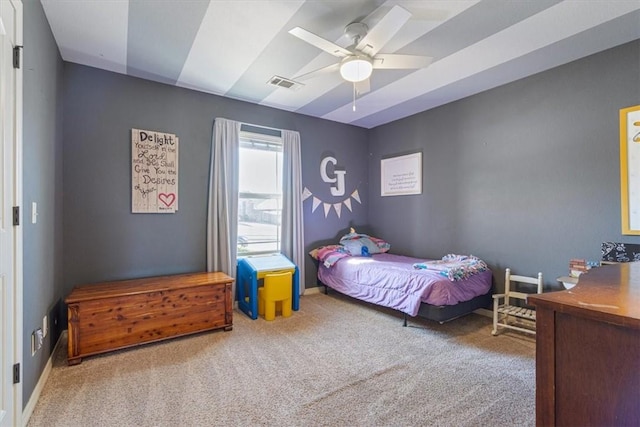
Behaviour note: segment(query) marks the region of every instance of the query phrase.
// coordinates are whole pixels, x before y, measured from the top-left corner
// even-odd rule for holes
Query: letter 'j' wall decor
[[[621,184],[621,212],[622,234],[627,235],[640,235],[640,105],[620,110],[620,162]]]
[[[173,134],[144,130],[132,129],[132,213],[173,213],[178,210],[178,156],[179,138]]]

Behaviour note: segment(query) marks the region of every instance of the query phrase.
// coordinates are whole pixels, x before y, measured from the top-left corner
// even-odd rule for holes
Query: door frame
[[[11,229],[9,235],[11,240],[10,263],[12,276],[10,282],[6,284],[11,288],[9,293],[11,301],[0,301],[12,313],[6,315],[2,323],[3,327],[1,344],[3,348],[7,349],[3,355],[2,394],[8,396],[7,405],[10,409],[8,424],[15,426],[22,425],[22,394],[23,342],[22,338],[23,314],[23,244],[22,227],[8,224],[7,228]],[[4,214],[9,213],[10,207],[17,206],[22,209],[22,195],[23,187],[22,170],[23,148],[22,144],[23,94],[23,79],[22,63],[19,68],[13,68],[13,79],[8,79],[13,83],[13,87],[6,87],[6,92],[13,94],[13,107],[6,110],[0,109],[4,114],[2,120],[12,122],[13,134],[11,141],[2,143],[12,144],[11,151],[13,156],[9,170],[4,171],[5,177],[8,182],[7,191],[3,193],[5,210]],[[11,35],[12,47],[23,46],[23,5],[21,0],[10,0],[5,3],[15,15],[10,18],[14,20],[15,26]],[[20,365],[20,382],[13,384],[13,367],[16,363]],[[13,63],[13,52],[5,52],[3,42],[1,55],[8,55],[2,60]],[[22,224],[22,215],[20,215],[20,224]]]

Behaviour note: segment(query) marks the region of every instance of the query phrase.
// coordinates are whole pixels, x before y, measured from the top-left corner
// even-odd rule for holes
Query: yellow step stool
[[[265,275],[263,287],[258,288],[258,314],[264,316],[265,320],[274,320],[275,318],[277,309],[279,308],[283,317],[287,317],[291,316],[292,308],[292,272],[288,271],[281,273],[270,273]]]

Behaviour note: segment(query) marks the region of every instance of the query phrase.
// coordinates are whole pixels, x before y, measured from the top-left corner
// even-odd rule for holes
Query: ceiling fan
[[[370,83],[369,79],[374,69],[418,69],[427,67],[431,62],[433,58],[425,56],[394,54],[384,54],[378,53],[411,17],[411,12],[395,4],[371,29],[363,22],[354,22],[347,25],[345,29],[345,35],[353,41],[352,45],[344,48],[300,27],[296,27],[290,30],[289,33],[314,46],[342,60],[329,66],[292,78],[296,81],[303,81],[324,74],[339,70],[343,79],[354,84],[354,111],[356,93],[361,95],[370,91]]]

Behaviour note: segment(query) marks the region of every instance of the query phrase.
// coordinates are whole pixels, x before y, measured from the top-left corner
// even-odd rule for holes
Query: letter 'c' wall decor
[[[132,213],[175,213],[178,209],[178,158],[179,138],[173,134],[144,130],[132,129]]]
[[[328,156],[323,158],[320,164],[320,175],[324,183],[333,184],[330,188],[331,196],[340,197],[345,195],[346,185],[346,170],[341,170],[336,168],[337,162],[336,157]],[[336,203],[330,203],[322,200],[316,196],[305,186],[302,196],[303,201],[312,198],[312,214],[321,204],[323,207],[325,219],[333,208],[339,219],[341,216],[342,208],[343,204],[350,211],[352,211],[351,198],[360,204],[362,203],[357,188],[347,197],[341,201]],[[329,174],[328,167],[329,163],[334,166],[332,175]]]

